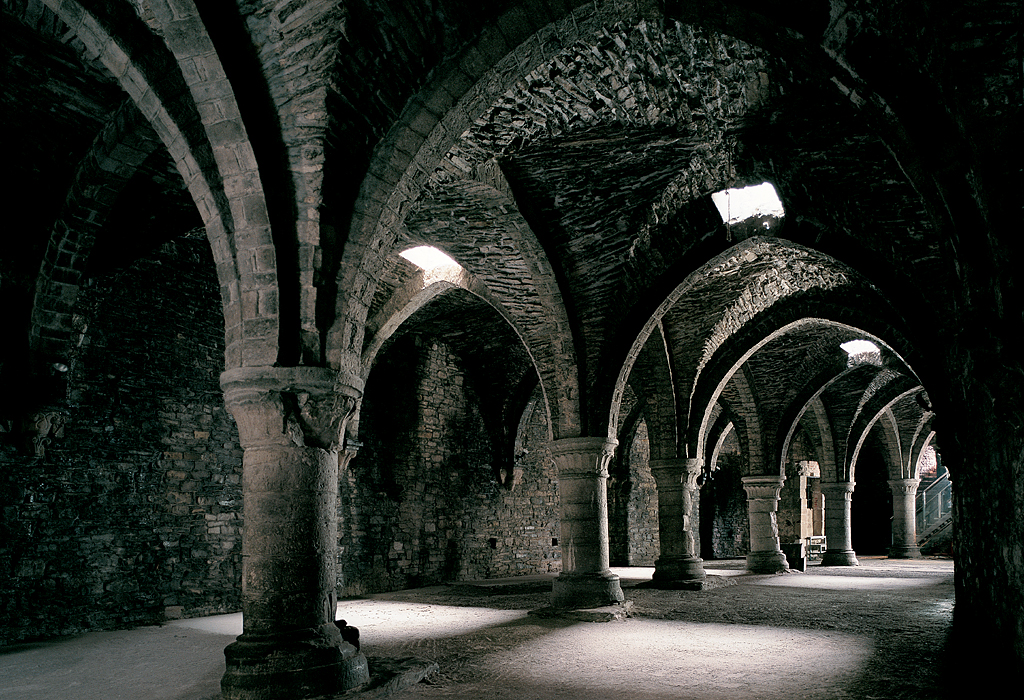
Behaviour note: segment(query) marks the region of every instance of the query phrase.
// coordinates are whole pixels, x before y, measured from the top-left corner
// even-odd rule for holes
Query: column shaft
[[[548,447],[556,466],[561,514],[561,543],[563,570],[553,583],[553,603],[554,607],[585,608],[605,605],[624,600],[618,577],[609,570],[609,545],[606,483],[608,476],[607,468],[617,442],[603,438],[571,438],[553,441]]]
[[[785,476],[749,476],[741,478],[748,497],[748,512],[750,524],[750,542],[751,550],[747,558],[747,569],[753,573],[772,573],[788,570],[788,562],[780,547],[777,519],[777,511],[780,493]]]
[[[698,548],[699,537],[695,530],[697,525],[693,521],[693,505],[698,493],[697,481],[702,465],[699,459],[650,460],[651,471],[656,481],[658,493],[659,541],[660,556],[656,562],[653,579],[655,583],[676,587],[685,583],[686,587],[698,587],[706,578]]]
[[[859,564],[852,546],[851,503],[855,482],[841,482],[837,483],[822,483],[821,488],[824,498],[826,550],[822,558],[822,565],[855,566]]]
[[[242,585],[243,634],[225,650],[226,671],[221,683],[225,700],[262,700],[315,697],[350,689],[369,680],[366,658],[343,639],[334,623],[337,516],[338,451],[346,422],[362,391],[351,383],[341,383],[335,373],[323,368],[243,368],[225,372],[221,379],[227,405],[237,423],[243,450],[243,495],[245,511],[243,536]]]
[[[893,494],[892,545],[889,552],[889,558],[921,558],[921,552],[917,542],[916,527],[916,494],[921,479],[900,479],[888,481]]]

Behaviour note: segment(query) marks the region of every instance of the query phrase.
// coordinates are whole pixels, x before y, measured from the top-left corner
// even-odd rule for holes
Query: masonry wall
[[[52,441],[41,458],[28,451],[19,424],[6,424],[0,439],[0,645],[79,632],[157,623],[167,616],[208,614],[236,610],[240,605],[241,454],[234,424],[225,410],[218,380],[223,363],[223,324],[213,265],[206,240],[200,236],[168,243],[150,260],[96,280],[80,294],[82,342],[71,364],[64,433]],[[24,397],[4,396],[3,401],[21,401]]]
[[[700,505],[701,556],[706,559],[745,557],[749,552],[749,519],[745,492],[742,486],[742,457],[737,454],[720,454],[712,477],[700,490]]]
[[[561,571],[557,490],[553,466],[542,449],[547,440],[546,419],[538,401],[522,437],[521,478],[511,491],[500,485],[494,473],[492,451],[479,411],[479,399],[456,354],[439,340],[410,335],[397,341],[381,358],[367,382],[360,418],[362,447],[340,478],[339,509],[339,595],[346,596],[461,580],[505,577]]]
[[[628,528],[627,535],[628,558],[626,562],[627,566],[653,566],[659,555],[660,550],[658,516],[658,503],[656,483],[650,470],[650,452],[645,422],[641,424],[631,445],[618,447],[628,449],[628,456],[631,485],[627,507]]]

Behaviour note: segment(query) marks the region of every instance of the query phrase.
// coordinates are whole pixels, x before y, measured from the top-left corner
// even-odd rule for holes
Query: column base
[[[893,559],[918,559],[923,557],[919,546],[913,545],[893,545],[888,552],[888,558]]]
[[[552,608],[584,609],[604,606],[623,602],[625,598],[620,585],[619,577],[609,571],[589,574],[562,573],[552,581]]]
[[[747,556],[747,571],[751,573],[763,574],[770,573],[776,573],[788,571],[789,565],[785,555],[780,549],[776,551],[766,551],[750,552]]]
[[[660,584],[668,585],[686,582],[702,581],[706,579],[706,573],[702,565],[704,561],[700,558],[692,556],[676,556],[674,557],[660,557],[655,563],[655,569],[652,579],[653,584],[656,588]]]
[[[821,566],[859,566],[859,563],[853,550],[826,550],[822,557]]]
[[[342,641],[332,624],[335,633],[303,630],[293,636],[283,635],[242,635],[225,649],[226,671],[221,682],[223,700],[290,700],[334,694],[354,688],[369,681],[369,669],[365,656],[349,643]]]

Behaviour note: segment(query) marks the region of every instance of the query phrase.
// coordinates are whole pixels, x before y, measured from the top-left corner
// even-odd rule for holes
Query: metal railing
[[[927,539],[933,534],[946,527],[951,519],[952,507],[952,491],[948,471],[917,493],[916,504],[916,525],[918,541],[923,541]]]

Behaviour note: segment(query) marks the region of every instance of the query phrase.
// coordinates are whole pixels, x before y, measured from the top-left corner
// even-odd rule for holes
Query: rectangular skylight
[[[761,184],[742,188],[734,188],[721,191],[712,194],[712,199],[725,223],[733,224],[757,216],[772,216],[780,219],[784,214],[784,209],[775,189],[770,183],[765,182]]]

